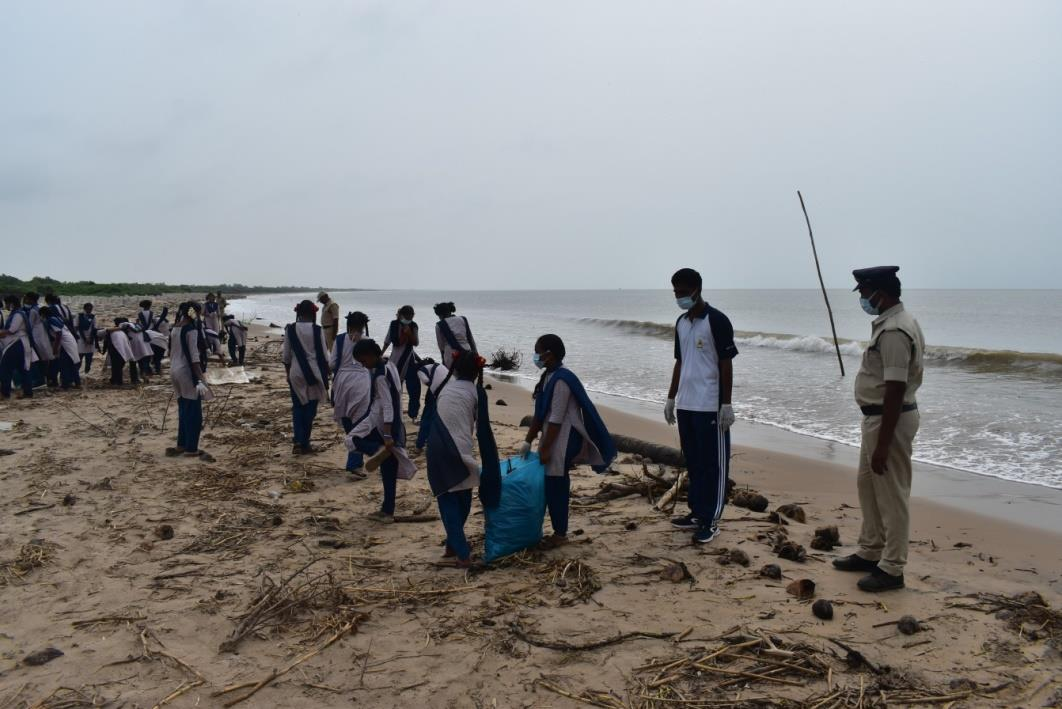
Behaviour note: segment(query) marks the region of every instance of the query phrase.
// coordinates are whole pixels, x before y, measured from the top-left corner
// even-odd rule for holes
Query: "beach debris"
[[[748,509],[754,512],[765,512],[770,504],[767,498],[757,492],[750,490],[739,490],[734,493],[732,503],[736,506]]]
[[[93,484],[89,485],[88,490],[112,490],[114,489],[111,483],[111,477],[104,477],[103,479]]]
[[[914,616],[908,615],[904,615],[897,622],[897,627],[900,632],[906,635],[912,635],[923,630],[923,626]]]
[[[623,642],[630,639],[642,638],[655,639],[669,639],[679,634],[675,632],[656,632],[638,631],[622,633],[599,640],[576,644],[563,640],[550,640],[533,636],[517,621],[510,625],[510,632],[520,640],[534,646],[565,652],[576,652],[593,650]]]
[[[560,601],[560,606],[570,606],[578,602],[587,603],[594,594],[601,589],[602,585],[595,571],[583,561],[576,559],[560,559],[551,560],[543,565],[542,572],[548,579],[550,584],[562,590]]]
[[[724,552],[718,556],[717,563],[724,566],[732,564],[737,564],[744,567],[748,567],[750,563],[750,559],[747,553],[740,549],[721,550]]]
[[[48,647],[29,654],[22,660],[22,664],[30,666],[38,666],[46,664],[59,657],[65,654],[58,649],[53,647]]]
[[[71,493],[67,493],[64,497],[62,501],[62,505],[68,507],[75,505],[77,501],[77,497]]]
[[[777,508],[777,512],[782,515],[800,523],[806,523],[806,514],[803,508],[799,505],[791,503],[789,504],[784,504]]]
[[[488,390],[488,391],[493,389],[492,385],[489,383],[487,383],[483,385],[484,390]]]
[[[767,564],[760,569],[759,574],[762,577],[776,580],[780,580],[782,577],[782,571],[779,565],[775,564]]]
[[[496,405],[502,407],[507,407],[508,405],[505,400],[501,399],[496,400]]]
[[[285,481],[285,488],[289,491],[295,493],[306,493],[314,491],[316,486],[312,480],[295,478],[296,479],[290,479]]]
[[[487,368],[503,371],[511,371],[519,369],[522,363],[522,354],[514,348],[508,349],[501,347],[493,352]]]
[[[627,531],[634,531],[638,529],[638,522],[631,520],[624,525],[624,529]]]
[[[283,521],[279,514],[267,513],[257,513],[249,515],[234,513],[223,513],[219,520],[210,528],[198,536],[175,554],[222,553],[233,553],[244,549],[262,536],[269,533],[273,528]]]
[[[773,550],[780,558],[797,562],[804,562],[807,557],[806,549],[801,545],[791,540],[784,540],[775,544]]]
[[[679,561],[668,564],[660,573],[660,579],[674,583],[678,583],[689,580],[691,582],[695,580],[685,563]]]
[[[812,611],[815,616],[823,620],[832,620],[834,616],[834,612],[832,603],[829,600],[821,599],[816,601],[812,606]]]
[[[22,546],[14,559],[0,561],[0,586],[10,585],[21,581],[34,569],[44,566],[54,555],[57,546],[41,539],[34,539]]]
[[[814,597],[816,585],[812,580],[804,578],[792,581],[786,588],[787,593],[794,596],[799,600],[807,600]]]
[[[161,540],[169,540],[174,538],[174,530],[172,526],[168,524],[163,524],[156,527],[155,532],[154,531],[156,537]]]
[[[789,523],[787,519],[782,515],[779,514],[778,511],[773,511],[768,514],[767,520],[778,525],[788,525]]]
[[[991,593],[977,593],[959,597],[958,600],[973,599],[972,603],[959,602],[949,603],[948,607],[977,611],[994,615],[1005,622],[1010,629],[1018,633],[1019,637],[1030,640],[1048,639],[1057,645],[1062,642],[1062,612],[1051,607],[1041,595],[1034,591],[1028,591],[1009,596]]]
[[[814,532],[814,536],[810,544],[812,549],[824,551],[831,551],[833,548],[841,545],[838,527],[834,526],[818,527]]]
[[[16,451],[9,449],[0,449],[0,457],[8,456],[13,455],[17,452]]]

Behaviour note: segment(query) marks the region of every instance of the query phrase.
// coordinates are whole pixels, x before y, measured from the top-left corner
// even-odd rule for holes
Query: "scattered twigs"
[[[101,625],[120,624],[139,622],[146,620],[148,616],[138,613],[134,615],[121,615],[105,616],[87,619],[73,621],[72,626],[76,629],[94,628]]]
[[[261,680],[253,684],[248,692],[227,702],[223,706],[228,708],[247,700],[264,687],[293,669],[316,656],[346,635],[357,628],[361,621],[368,617],[367,614],[359,613],[341,627],[327,640],[317,648],[301,655],[283,668],[273,670]],[[226,688],[212,695],[216,697],[247,687],[245,684]]]
[[[34,506],[14,512],[14,516],[19,516],[36,512],[48,509],[55,507],[54,502],[49,504],[41,505]]]
[[[1028,591],[1011,596],[991,593],[977,593],[959,597],[959,600],[973,599],[973,603],[967,602],[948,603],[948,607],[994,614],[1006,621],[1009,627],[1021,636],[1031,640],[1045,638],[1062,639],[1062,612],[1051,607],[1040,594],[1034,591]]]
[[[608,709],[626,709],[627,705],[606,692],[587,690],[577,694],[565,690],[545,678],[540,678],[534,682],[544,688],[559,695],[580,703]]]
[[[22,546],[14,559],[0,561],[0,587],[20,582],[34,569],[44,566],[52,558],[57,547],[53,544],[42,540],[34,540]]]
[[[600,640],[579,644],[575,644],[560,640],[550,640],[534,637],[528,634],[524,628],[516,622],[510,626],[511,633],[521,640],[533,646],[565,652],[571,652],[586,651],[621,643],[627,640],[636,638],[659,639],[669,639],[675,636],[676,632],[660,632],[638,631],[622,633]]]
[[[685,489],[687,480],[687,471],[683,470],[679,474],[671,488],[660,497],[655,506],[659,510],[669,511],[673,509],[678,500],[680,493]]]

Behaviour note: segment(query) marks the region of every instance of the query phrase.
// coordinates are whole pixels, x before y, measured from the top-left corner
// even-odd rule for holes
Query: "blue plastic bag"
[[[528,458],[513,457],[501,463],[501,484],[500,501],[496,507],[485,510],[485,561],[489,562],[535,545],[542,539],[542,530],[546,507],[545,492],[545,470],[536,453],[531,453]]]

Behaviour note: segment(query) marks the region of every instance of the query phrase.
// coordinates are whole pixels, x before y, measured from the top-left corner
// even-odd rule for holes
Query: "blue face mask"
[[[411,324],[413,320],[403,318],[399,320],[401,324],[407,326]]]
[[[863,310],[869,315],[876,316],[880,314],[880,308],[873,305],[870,298],[864,298],[860,297],[860,304]],[[876,292],[871,295],[872,297],[878,293]]]
[[[541,355],[537,352],[533,354],[532,361],[536,368],[541,369],[545,368],[545,364],[542,359]]]
[[[696,299],[691,296],[684,296],[676,299],[676,303],[681,310],[687,311],[692,309],[696,304]]]

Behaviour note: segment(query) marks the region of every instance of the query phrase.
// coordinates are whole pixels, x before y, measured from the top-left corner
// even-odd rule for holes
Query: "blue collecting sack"
[[[535,545],[542,539],[542,527],[546,508],[545,491],[545,470],[536,453],[531,453],[528,458],[513,457],[501,463],[501,480],[500,499],[496,507],[485,509],[485,561],[489,562]]]

